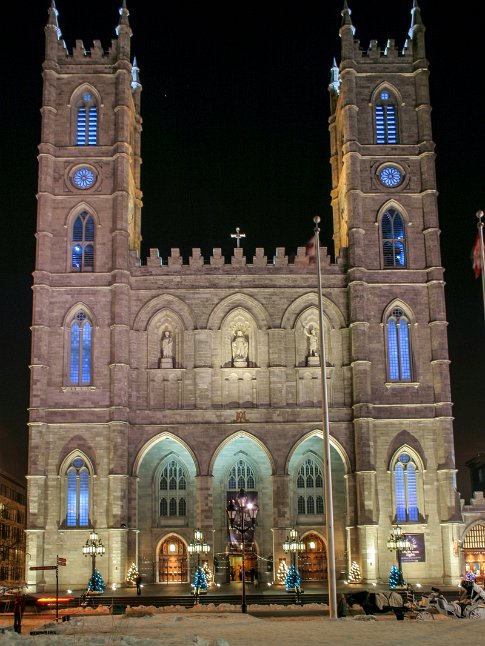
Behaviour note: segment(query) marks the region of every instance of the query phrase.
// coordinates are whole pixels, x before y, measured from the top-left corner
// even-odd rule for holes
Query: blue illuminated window
[[[88,212],[84,211],[78,215],[74,221],[72,229],[71,256],[71,268],[75,271],[93,271],[94,265],[94,249],[95,225],[93,217]]]
[[[375,140],[376,144],[393,144],[398,143],[397,105],[393,96],[387,89],[380,92],[374,106],[375,128]]]
[[[383,262],[384,268],[402,268],[406,267],[405,232],[405,226],[403,217],[397,210],[389,207],[383,215],[381,221],[381,230],[383,250]]]
[[[92,326],[84,311],[80,310],[76,315],[70,329],[70,354],[69,377],[70,383],[74,385],[87,385],[91,383],[92,377],[91,373],[92,363]]]
[[[390,316],[387,321],[387,348],[388,360],[389,380],[395,382],[410,381],[412,376],[411,371],[411,359],[409,329],[409,323],[408,319],[400,308],[394,308]]]
[[[408,454],[404,453],[399,456],[394,468],[394,479],[396,510],[395,510],[397,522],[417,522],[419,518],[417,487],[417,470],[416,465],[410,458]]]
[[[160,513],[161,517],[172,516],[186,517],[187,512],[187,505],[185,497],[180,493],[186,491],[187,485],[187,478],[183,466],[176,460],[170,460],[162,470],[159,483],[159,487],[161,494],[159,503]],[[168,491],[170,491],[170,497],[166,496]]]
[[[317,464],[313,458],[307,458],[301,465],[296,475],[297,503],[298,514],[322,514],[324,506],[323,501],[323,475],[321,467]]]
[[[89,93],[83,95],[82,103],[79,106],[77,111],[76,132],[76,144],[80,146],[91,145],[97,145],[98,127],[98,111],[93,98]]]
[[[246,490],[255,490],[255,477],[253,469],[247,461],[240,458],[233,466],[230,471],[228,481],[228,490],[238,490],[242,488]]]
[[[66,495],[67,504],[66,523],[67,527],[87,527],[89,524],[89,473],[85,462],[80,458],[76,458],[72,462],[67,472],[67,497]]]

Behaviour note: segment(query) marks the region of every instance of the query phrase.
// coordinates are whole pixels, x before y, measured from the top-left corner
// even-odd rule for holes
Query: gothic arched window
[[[159,509],[161,517],[172,516],[185,517],[187,514],[186,491],[187,487],[187,479],[185,471],[182,465],[176,460],[172,459],[163,468],[160,476],[159,487],[160,492]]]
[[[87,385],[91,383],[92,379],[92,325],[84,310],[79,310],[75,316],[70,328],[70,334],[69,338],[70,342],[69,349],[70,353],[69,362],[69,382],[74,385]]]
[[[76,143],[78,146],[93,145],[97,145],[98,131],[98,109],[94,98],[88,91],[82,95],[82,99],[77,108],[76,123]]]
[[[393,468],[394,478],[395,513],[397,522],[417,522],[419,519],[417,465],[408,452],[401,452],[398,457]]]
[[[88,212],[84,211],[75,218],[72,228],[71,255],[71,269],[77,271],[92,271],[94,266],[94,248],[95,226],[94,218]]]
[[[299,468],[296,477],[297,513],[311,515],[324,513],[323,495],[324,491],[323,474],[322,469],[313,458],[306,458]]]
[[[90,474],[85,461],[81,457],[76,457],[71,463],[67,470],[67,494],[66,499],[67,503],[66,518],[66,527],[85,527],[89,525],[89,494]]]
[[[381,220],[381,229],[383,256],[383,264],[384,268],[393,268],[406,267],[405,230],[405,224],[402,215],[394,208],[389,208],[384,213]]]
[[[387,89],[383,89],[379,91],[374,103],[375,133],[375,144],[392,144],[399,143],[398,132],[398,125],[397,102],[393,94]]]
[[[230,470],[228,482],[228,490],[240,490],[241,488],[247,490],[255,490],[255,480],[254,471],[245,459],[239,459]]]
[[[388,370],[388,377],[391,382],[396,382],[411,381],[412,377],[411,360],[410,327],[409,319],[403,312],[401,308],[395,306],[387,320],[387,348]]]

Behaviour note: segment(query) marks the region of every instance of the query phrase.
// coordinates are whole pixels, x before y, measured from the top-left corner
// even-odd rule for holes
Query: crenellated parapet
[[[138,266],[151,270],[159,270],[163,273],[177,271],[189,273],[193,271],[213,272],[215,268],[232,273],[254,272],[278,269],[296,273],[307,273],[316,271],[316,259],[314,255],[309,253],[306,246],[297,247],[296,254],[287,254],[285,247],[277,247],[273,256],[268,256],[263,248],[259,247],[255,249],[254,255],[250,257],[245,256],[243,248],[239,247],[233,248],[233,255],[229,257],[224,256],[221,248],[214,248],[211,255],[207,258],[202,255],[200,248],[193,248],[191,255],[185,258],[181,255],[179,248],[172,248],[169,255],[165,258],[161,257],[158,248],[151,248],[145,263],[137,262]],[[326,247],[320,247],[320,259],[322,272],[341,274],[344,269],[344,259],[340,256],[333,264]]]

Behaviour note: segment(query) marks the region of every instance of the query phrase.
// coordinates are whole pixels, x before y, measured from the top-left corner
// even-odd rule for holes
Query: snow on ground
[[[248,606],[248,614],[243,614],[238,606],[210,604],[189,609],[178,607],[160,608],[140,606],[128,607],[125,615],[112,615],[108,606],[104,608],[104,613],[81,609],[69,610],[70,620],[57,623],[25,614],[20,635],[10,631],[0,635],[0,646],[22,646],[26,645],[47,646],[59,644],[70,646],[88,644],[92,646],[153,646],[162,644],[166,646],[283,646],[357,643],[361,646],[402,646],[403,641],[424,643],[428,646],[440,646],[475,641],[485,627],[485,619],[459,619],[436,614],[430,621],[417,621],[409,616],[402,622],[397,622],[393,614],[378,615],[376,619],[356,615],[340,619],[329,619],[322,604],[307,604],[304,609],[294,606]],[[31,636],[30,630],[49,630],[57,633]],[[0,627],[12,617],[0,616]]]

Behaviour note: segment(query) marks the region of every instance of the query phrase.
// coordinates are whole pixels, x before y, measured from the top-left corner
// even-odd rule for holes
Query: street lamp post
[[[196,575],[195,596],[195,600],[194,605],[197,605],[199,602],[199,592],[200,586],[199,584],[200,580],[199,576],[200,562],[200,553],[207,554],[210,550],[210,545],[204,541],[203,532],[199,529],[194,530],[194,531],[194,541],[188,545],[188,550],[189,554],[197,554],[197,566]]]
[[[305,546],[304,542],[299,539],[298,533],[296,529],[292,528],[289,532],[289,535],[286,540],[283,544],[283,549],[285,553],[290,552],[291,554],[291,563],[295,571],[295,574],[298,575],[297,558],[297,553],[305,550]],[[296,603],[300,603],[300,598],[301,590],[300,586],[295,585]]]
[[[245,535],[248,530],[254,528],[259,508],[256,504],[249,502],[245,490],[241,488],[235,500],[231,500],[226,509],[230,527],[237,530],[241,534],[242,540],[242,598],[241,609],[242,613],[247,613],[246,596],[245,554]]]
[[[96,567],[96,556],[104,556],[106,549],[98,535],[94,529],[93,529],[90,534],[88,539],[82,549],[82,551],[85,557],[91,556],[92,562],[92,580],[94,583],[94,578]]]
[[[410,550],[411,544],[408,538],[403,533],[402,527],[398,524],[393,526],[387,543],[387,548],[391,551],[396,551],[399,574],[399,585],[404,585],[404,579],[402,569],[402,559],[401,552]]]

